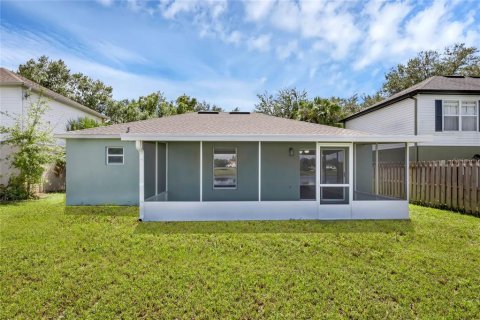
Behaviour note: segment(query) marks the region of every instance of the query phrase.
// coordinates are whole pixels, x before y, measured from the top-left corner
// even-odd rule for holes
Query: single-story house
[[[147,221],[241,220],[282,219],[408,219],[408,143],[418,142],[416,137],[405,135],[380,135],[246,112],[198,112],[69,132],[58,136],[66,140],[67,176],[66,202],[68,206],[87,205],[140,205],[140,220]],[[382,174],[388,168],[390,174]]]
[[[382,101],[343,120],[347,129],[359,130],[379,134],[383,133],[404,135],[427,136],[431,137],[426,141],[417,143],[410,148],[410,160],[415,161],[465,159],[471,159],[480,155],[480,77],[454,76],[434,76],[387,98]]]

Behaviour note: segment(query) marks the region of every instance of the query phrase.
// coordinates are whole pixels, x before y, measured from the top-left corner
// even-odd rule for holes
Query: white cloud
[[[196,15],[200,15],[206,13],[213,18],[216,19],[227,10],[228,2],[223,0],[208,0],[204,1],[196,0],[176,0],[170,1],[166,1],[161,1],[159,7],[162,12],[163,17],[167,19],[174,19],[178,14],[185,13],[193,13]]]
[[[242,33],[238,31],[232,31],[230,34],[225,37],[225,41],[228,43],[232,43],[236,45],[240,44],[244,37]]]
[[[423,50],[441,50],[445,47],[456,43],[463,42],[470,46],[480,41],[480,26],[474,24],[475,20],[472,16],[460,17],[454,17],[455,6],[463,4],[438,0],[419,11],[415,11],[413,5],[406,3],[384,3],[372,2],[365,9],[366,16],[370,22],[367,26],[368,34],[359,50],[361,58],[353,66],[358,70],[379,61],[389,63],[401,61]]]
[[[264,34],[257,37],[253,37],[251,38],[247,41],[247,45],[250,50],[256,50],[262,52],[266,52],[270,50],[271,35],[268,35]]]
[[[270,10],[274,3],[274,1],[272,0],[250,0],[244,2],[244,6],[245,10],[246,18],[249,21],[259,21],[267,16]]]
[[[174,19],[177,14],[182,13],[186,13],[190,12],[194,10],[197,3],[196,1],[174,1],[168,4],[162,4],[164,5],[164,9],[162,14],[164,18],[170,19]]]

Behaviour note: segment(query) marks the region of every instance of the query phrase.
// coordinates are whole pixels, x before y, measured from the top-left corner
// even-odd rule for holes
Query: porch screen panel
[[[359,201],[369,201],[400,200],[406,199],[406,147],[405,143],[391,144],[384,143],[380,144],[368,144],[356,143],[354,151],[354,200]]]
[[[316,196],[316,159],[315,150],[299,150],[300,174],[300,200],[315,200]]]
[[[349,147],[326,147],[320,146],[320,204],[349,204],[349,194],[350,190],[349,185]]]

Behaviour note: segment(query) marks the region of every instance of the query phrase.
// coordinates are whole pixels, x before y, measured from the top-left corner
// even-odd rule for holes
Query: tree
[[[408,88],[432,76],[460,75],[467,76],[480,76],[480,56],[477,47],[466,47],[465,44],[455,44],[455,45],[445,48],[444,52],[440,53],[436,51],[422,51],[415,57],[411,59],[405,64],[399,64],[385,75],[385,81],[382,87],[382,93],[388,96],[392,95]]]
[[[105,85],[101,80],[94,80],[87,76],[80,73],[75,73],[70,76],[67,89],[68,91],[67,96],[73,100],[98,112],[103,114],[109,102],[113,100],[112,95],[112,87]]]
[[[103,125],[103,124],[91,118],[87,117],[78,117],[80,118],[68,120],[66,128],[67,132],[68,131],[80,130],[85,129],[98,127]]]
[[[195,110],[196,112],[201,111],[208,111],[223,112],[224,110],[220,107],[214,104],[212,105],[206,102],[207,101],[202,101],[196,105]]]
[[[263,113],[269,115],[291,119],[297,118],[297,113],[300,104],[308,101],[306,91],[302,90],[301,91],[294,88],[286,88],[278,91],[275,96],[266,92],[262,94],[258,94],[257,96],[260,101],[255,105],[255,112]]]
[[[18,73],[22,76],[35,82],[57,93],[68,96],[68,85],[70,78],[70,71],[63,60],[51,61],[48,57],[43,55],[36,60],[32,59],[28,60],[25,64],[20,64],[18,68]]]
[[[45,98],[41,96],[37,100],[31,103],[24,115],[6,115],[14,119],[14,125],[10,127],[0,126],[0,133],[5,135],[4,140],[0,143],[12,146],[15,150],[9,157],[11,160],[11,166],[19,170],[19,174],[10,180],[15,182],[17,188],[19,185],[25,189],[24,195],[27,199],[33,197],[33,193],[32,186],[41,182],[42,176],[45,170],[45,166],[54,162],[62,155],[61,148],[57,146],[50,126],[41,119],[49,107]]]
[[[312,101],[302,101],[299,108],[297,118],[298,120],[320,124],[335,126],[341,126],[340,121],[343,116],[342,107],[333,99],[328,99],[319,97],[315,97]]]
[[[112,94],[112,87],[105,85],[101,80],[94,80],[80,73],[71,74],[70,70],[66,65],[63,60],[52,61],[46,56],[42,56],[36,60],[30,59],[24,64],[20,64],[17,73],[53,91],[63,95],[98,112],[103,113],[110,102],[113,101]]]

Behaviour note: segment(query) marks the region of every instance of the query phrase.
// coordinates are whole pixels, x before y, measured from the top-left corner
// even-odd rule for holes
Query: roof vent
[[[201,114],[219,114],[219,112],[217,111],[199,111],[196,113]]]
[[[464,76],[460,75],[448,75],[443,77],[450,78],[466,78]]]
[[[229,112],[229,114],[250,114],[250,112],[242,111],[233,111]]]

